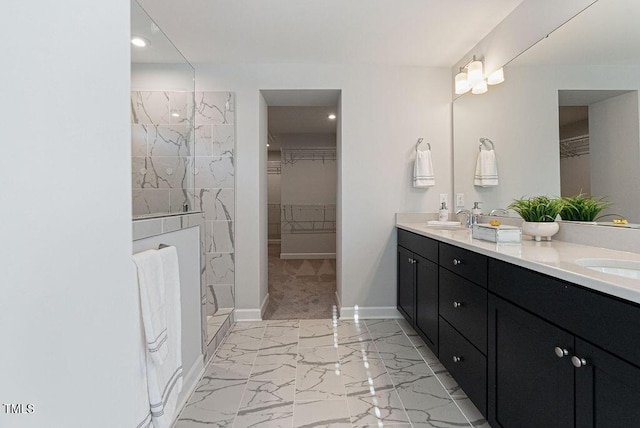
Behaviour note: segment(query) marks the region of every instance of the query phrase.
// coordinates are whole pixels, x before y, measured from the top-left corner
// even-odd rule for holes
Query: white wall
[[[338,283],[343,306],[379,306],[396,307],[396,261],[395,212],[436,211],[440,193],[451,193],[450,111],[450,70],[429,68],[309,65],[246,65],[230,66],[197,65],[196,84],[203,90],[229,90],[237,93],[237,204],[236,303],[238,308],[258,308],[266,292],[266,281],[257,262],[263,253],[261,240],[266,239],[266,225],[257,214],[262,209],[261,180],[266,181],[266,163],[261,154],[263,149],[259,125],[261,103],[260,89],[342,89],[338,143],[340,151],[338,209],[342,208],[338,228]],[[416,139],[421,137],[432,144],[437,186],[429,189],[414,189],[410,186]]]
[[[594,89],[603,90],[627,90],[640,88],[640,66],[526,66],[520,67],[510,66],[505,68],[506,79],[504,83],[491,88],[487,94],[476,96],[468,95],[458,98],[454,103],[454,144],[455,174],[454,181],[456,192],[464,192],[468,205],[470,196],[484,202],[483,209],[488,210],[505,206],[515,198],[545,194],[557,197],[560,193],[558,107],[558,91]],[[478,189],[471,184],[477,151],[477,139],[482,135],[492,139],[496,144],[501,184],[497,188]],[[617,144],[612,141],[611,150],[618,151]]]
[[[0,323],[2,327],[0,362],[2,373],[0,391],[1,403],[34,404],[34,413],[9,415],[0,406],[0,427],[125,427],[134,425],[134,394],[132,381],[136,368],[135,293],[132,276],[131,190],[130,173],[129,2],[67,1],[62,5],[47,1],[26,2],[11,0],[3,3],[3,24],[0,28],[4,66],[0,68],[0,92],[6,101],[2,107],[4,156],[0,157],[3,207],[0,224],[1,247]]]
[[[640,205],[640,132],[640,122],[638,92],[634,91],[616,97],[607,99],[590,105],[589,110],[591,143],[591,183],[592,195],[596,197],[605,197],[610,201],[615,201],[615,205],[602,213],[621,213],[631,222],[640,224],[640,214],[637,209]]]
[[[560,159],[560,164],[561,196],[566,197],[574,196],[581,193],[591,196],[590,173],[590,155],[589,153],[578,156],[568,157]],[[580,121],[567,124],[560,127],[559,132],[560,141],[565,139],[587,135],[589,134],[589,127],[588,118]]]

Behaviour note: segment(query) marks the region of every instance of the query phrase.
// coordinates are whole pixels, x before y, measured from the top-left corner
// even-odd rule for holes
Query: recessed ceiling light
[[[328,117],[328,119],[333,120],[337,119],[336,118],[336,115],[334,114],[329,114]]]
[[[141,37],[137,36],[131,38],[131,42],[134,46],[139,47],[144,47],[148,46],[149,42],[145,39]]]

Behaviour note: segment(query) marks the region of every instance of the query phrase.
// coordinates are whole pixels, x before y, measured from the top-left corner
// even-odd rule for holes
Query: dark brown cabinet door
[[[574,427],[574,368],[570,361],[574,345],[573,336],[551,324],[491,294],[489,298],[488,377],[488,411],[489,421],[492,427],[515,428],[554,428]],[[556,356],[556,348],[567,351],[567,355]]]
[[[415,256],[416,292],[416,326],[422,333],[426,343],[437,356],[438,354],[438,266],[434,263],[426,259],[419,256]]]
[[[397,297],[397,305],[399,310],[408,321],[413,325],[415,321],[415,264],[413,261],[415,258],[414,254],[402,247],[398,247],[398,264]]]
[[[575,372],[576,398],[576,427],[585,428],[597,427],[602,428],[632,427],[640,425],[640,369],[578,338],[576,342],[575,357],[577,358]]]

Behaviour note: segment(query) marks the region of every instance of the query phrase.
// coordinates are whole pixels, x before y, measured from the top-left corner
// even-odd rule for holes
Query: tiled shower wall
[[[203,281],[206,285],[206,315],[212,315],[220,308],[234,308],[234,217],[235,201],[234,197],[235,177],[234,155],[235,151],[235,107],[233,94],[228,92],[193,92],[134,91],[131,96],[132,108],[132,177],[134,216],[153,213],[181,212],[185,203],[189,203],[189,210],[203,211],[205,220]]]
[[[234,235],[235,201],[234,197],[235,175],[234,155],[235,151],[235,104],[233,94],[228,92],[195,92],[195,208],[204,212],[205,222],[205,272],[207,295],[207,315],[211,315],[221,308],[234,308],[234,273],[235,269],[234,248]]]
[[[183,212],[186,204],[188,210],[192,209],[193,202],[194,172],[193,154],[194,140],[193,129],[194,107],[193,92],[134,91],[131,95],[132,145],[132,168],[133,216],[150,214]]]

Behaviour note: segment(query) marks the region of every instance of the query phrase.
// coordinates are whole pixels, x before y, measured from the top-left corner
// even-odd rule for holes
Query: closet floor
[[[269,303],[262,318],[267,320],[312,319],[332,318],[336,309],[335,299],[336,287],[336,259],[307,259],[283,260],[279,258],[280,244],[270,244],[268,248],[268,279]]]
[[[217,352],[181,414],[174,428],[221,427],[245,428],[284,427],[484,427],[489,425],[414,331],[404,320],[366,320],[362,321],[321,319],[249,322],[237,323]]]

